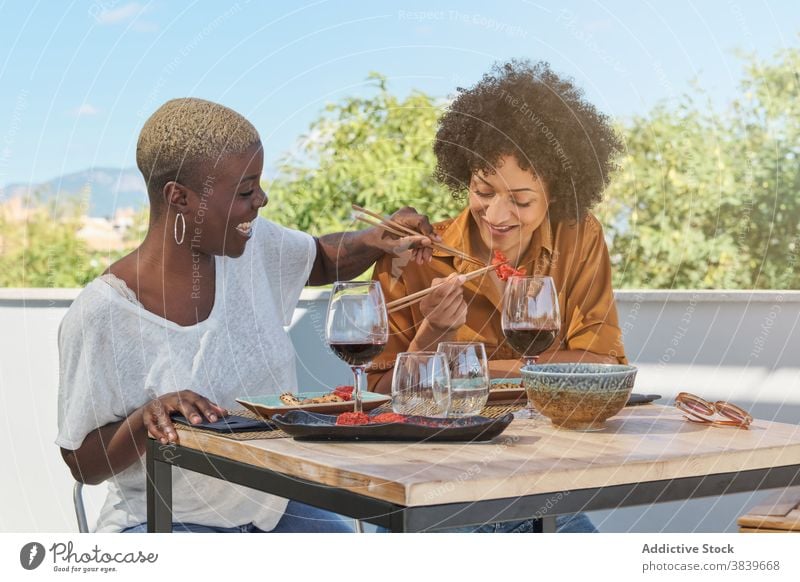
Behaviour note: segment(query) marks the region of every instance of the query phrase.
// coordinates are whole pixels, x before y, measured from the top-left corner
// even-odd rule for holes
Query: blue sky
[[[456,86],[474,83],[494,61],[517,57],[548,60],[557,71],[573,76],[602,111],[619,118],[648,111],[657,101],[677,99],[695,76],[719,105],[735,96],[742,66],[734,51],[740,49],[768,57],[779,49],[800,44],[800,10],[795,0],[730,0],[654,2],[594,1],[396,2],[188,2],[103,0],[62,2],[0,1],[0,184],[38,182],[93,166],[129,167],[135,165],[135,140],[144,121],[164,100],[181,96],[197,96],[227,104],[252,120],[264,139],[268,167],[292,146],[327,102],[368,91],[364,80],[371,70],[388,75],[392,90],[403,95],[414,87],[439,96],[449,96]]]

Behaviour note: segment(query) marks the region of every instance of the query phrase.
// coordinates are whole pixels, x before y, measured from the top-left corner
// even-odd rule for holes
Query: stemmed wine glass
[[[331,292],[326,321],[326,340],[333,352],[341,359],[351,366],[354,376],[354,388],[353,393],[354,411],[358,413],[362,412],[362,390],[366,390],[365,377],[365,369],[372,359],[384,349],[388,339],[388,320],[383,293],[379,283],[372,281],[364,282],[336,282]]]
[[[560,329],[560,319],[557,293],[553,279],[548,276],[522,277],[514,276],[509,279],[504,293],[502,307],[502,327],[505,338],[512,348],[523,357],[527,366],[535,365],[539,355],[552,345]],[[527,408],[514,415],[518,418],[537,419],[543,418],[534,408],[529,397]]]

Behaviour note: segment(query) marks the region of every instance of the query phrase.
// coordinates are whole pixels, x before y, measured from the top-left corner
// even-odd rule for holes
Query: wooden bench
[[[800,487],[791,487],[780,491],[767,498],[738,519],[739,531],[747,533],[771,533],[800,532]]]

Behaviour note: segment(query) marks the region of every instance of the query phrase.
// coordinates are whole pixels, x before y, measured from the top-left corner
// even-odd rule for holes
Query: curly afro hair
[[[492,174],[501,156],[514,155],[521,168],[532,171],[546,183],[550,194],[550,217],[555,221],[580,219],[602,199],[602,194],[616,165],[615,158],[622,148],[622,142],[611,126],[608,118],[585,100],[582,90],[576,87],[571,79],[560,78],[545,61],[532,64],[528,61],[513,60],[503,64],[497,64],[473,87],[468,89],[458,88],[458,95],[440,120],[434,148],[437,160],[436,179],[449,188],[455,197],[462,197],[474,172],[481,171]]]

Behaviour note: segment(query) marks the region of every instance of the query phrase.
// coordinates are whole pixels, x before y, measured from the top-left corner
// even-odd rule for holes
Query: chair
[[[78,527],[80,533],[89,533],[89,529],[87,521],[83,497],[83,483],[76,481],[73,488],[73,500]]]

